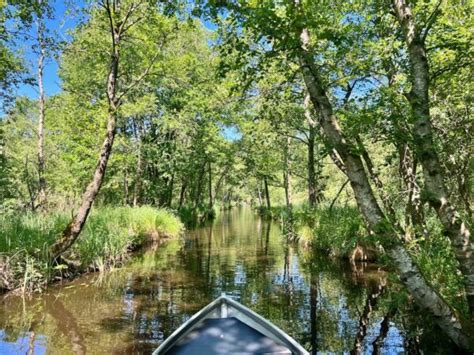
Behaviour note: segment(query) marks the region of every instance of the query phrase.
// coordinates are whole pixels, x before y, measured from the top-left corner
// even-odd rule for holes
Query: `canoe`
[[[202,354],[206,355],[241,354],[309,354],[301,345],[275,325],[241,304],[228,297],[224,294],[202,309],[194,315],[169,336],[152,354],[157,355],[177,355]]]

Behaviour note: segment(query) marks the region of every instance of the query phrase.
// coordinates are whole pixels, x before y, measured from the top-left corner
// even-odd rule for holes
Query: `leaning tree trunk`
[[[39,206],[44,207],[46,200],[46,181],[44,176],[45,166],[44,143],[45,108],[45,95],[43,81],[43,76],[45,53],[45,38],[44,40],[45,29],[43,20],[39,13],[36,21],[37,33],[37,39],[39,48],[38,65],[38,73],[37,71],[39,93],[38,104],[39,111],[38,128],[38,148],[37,152],[38,160],[38,192]],[[38,5],[41,5],[42,0],[38,0]]]
[[[84,192],[80,206],[77,213],[72,219],[63,232],[61,236],[50,248],[50,254],[55,260],[70,247],[71,247],[78,237],[86,221],[94,201],[99,191],[104,178],[109,158],[111,153],[116,131],[116,124],[118,112],[119,100],[116,95],[116,91],[120,53],[120,42],[121,36],[120,32],[112,24],[111,20],[112,43],[112,49],[110,67],[107,82],[108,116],[106,136],[101,148],[99,158],[91,181]]]
[[[73,244],[79,235],[86,221],[95,198],[99,192],[106,170],[109,157],[111,153],[115,136],[116,112],[110,112],[109,114],[107,128],[107,134],[102,146],[99,159],[91,182],[87,187],[82,199],[81,204],[76,214],[63,232],[61,237],[51,246],[50,253],[55,259],[63,253]]]
[[[423,35],[419,32],[410,8],[405,0],[393,0],[395,13],[402,28],[407,46],[410,63],[412,89],[407,96],[411,106],[414,123],[413,129],[415,152],[423,170],[425,194],[429,203],[435,210],[444,228],[446,234],[450,239],[462,273],[466,281],[465,290],[472,321],[474,324],[474,244],[471,239],[469,227],[460,219],[459,215],[449,200],[449,195],[446,188],[439,158],[433,142],[433,134],[429,104],[429,68],[424,39],[429,28],[425,29]]]
[[[321,124],[329,144],[336,149],[343,162],[359,208],[369,227],[375,234],[381,237],[387,253],[393,262],[400,275],[401,280],[421,307],[430,311],[437,323],[450,337],[458,346],[468,349],[472,346],[473,338],[463,326],[457,315],[444,300],[426,281],[406,250],[400,243],[402,232],[398,231],[390,223],[382,211],[374,195],[361,158],[354,144],[344,135],[325,90],[312,54],[309,49],[309,33],[306,28],[301,30],[301,42],[300,61],[302,74],[313,104],[321,113]]]

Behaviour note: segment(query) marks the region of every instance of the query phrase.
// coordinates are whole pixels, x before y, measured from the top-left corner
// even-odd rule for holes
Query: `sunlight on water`
[[[348,352],[357,345],[365,352],[398,353],[419,348],[421,328],[407,316],[407,311],[394,312],[390,308],[390,291],[379,292],[387,280],[387,274],[378,270],[376,266],[358,265],[356,269],[343,262],[338,262],[287,243],[277,225],[260,220],[248,208],[221,214],[214,224],[188,232],[182,240],[151,248],[135,258],[124,268],[102,275],[88,275],[65,285],[52,287],[47,294],[26,299],[8,294],[0,305],[0,353],[26,353],[33,348],[35,354],[102,353],[149,353],[190,316],[222,293],[225,292],[282,328],[311,352]],[[385,318],[388,328],[384,331],[381,325]]]

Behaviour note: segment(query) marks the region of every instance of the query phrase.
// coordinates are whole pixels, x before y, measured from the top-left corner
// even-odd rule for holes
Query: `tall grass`
[[[126,207],[114,208],[99,208],[93,210],[78,240],[70,250],[64,255],[64,259],[71,261],[70,265],[50,265],[46,251],[60,234],[71,217],[63,213],[37,214],[28,213],[20,215],[12,214],[0,216],[0,288],[9,289],[20,288],[24,291],[33,291],[44,286],[52,277],[67,272],[71,273],[71,265],[75,265],[75,272],[81,272],[91,268],[103,270],[127,258],[130,251],[150,240],[158,240],[164,238],[177,237],[183,229],[183,225],[180,221],[171,211],[144,206],[137,208]]]
[[[188,227],[194,227],[203,223],[214,220],[217,216],[220,210],[219,206],[217,205],[212,208],[206,205],[193,206],[191,205],[185,205],[178,209],[178,214],[180,218],[185,224]]]
[[[288,237],[297,240],[305,246],[313,246],[318,249],[323,250],[336,257],[345,257],[355,248],[358,243],[365,239],[367,235],[364,225],[359,212],[357,208],[352,206],[335,206],[331,210],[326,206],[321,206],[317,208],[311,208],[308,206],[303,206],[293,207],[290,211],[287,207],[276,206],[269,210],[264,207],[259,209],[259,213],[265,218],[271,218],[281,223],[284,234]]]

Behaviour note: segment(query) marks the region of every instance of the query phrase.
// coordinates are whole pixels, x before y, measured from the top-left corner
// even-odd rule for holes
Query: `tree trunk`
[[[439,326],[448,334],[453,341],[461,347],[468,349],[472,340],[456,315],[450,307],[438,293],[430,287],[406,250],[400,244],[401,232],[395,230],[383,213],[376,199],[369,182],[364,166],[355,146],[344,136],[318,73],[318,70],[314,63],[313,56],[309,49],[309,34],[307,29],[302,29],[301,36],[302,45],[300,54],[301,68],[305,82],[313,104],[322,114],[321,124],[329,144],[336,149],[343,162],[359,208],[369,228],[381,237],[388,256],[392,259],[400,275],[401,280],[419,304],[432,313]]]
[[[24,176],[26,183],[30,202],[29,200],[28,206],[29,205],[33,213],[36,209],[36,205],[35,202],[36,198],[35,189],[31,185],[31,181],[30,181],[28,168],[29,164],[29,158],[27,154],[25,158],[25,163]]]
[[[267,178],[265,175],[263,179],[264,181],[264,186],[266,202],[268,210],[272,209],[271,208],[271,205],[269,193]]]
[[[471,322],[474,323],[474,244],[471,240],[470,228],[460,219],[455,207],[450,203],[439,158],[434,146],[429,104],[429,68],[424,39],[425,35],[420,35],[410,8],[405,0],[393,0],[393,4],[397,18],[403,30],[410,60],[411,78],[412,86],[411,91],[407,96],[411,106],[414,123],[413,128],[415,150],[417,157],[423,168],[425,194],[428,201],[435,210],[444,227],[445,233],[451,241],[457,259],[460,265],[460,269],[466,281],[465,291],[471,316]]]
[[[124,176],[123,175],[124,181],[124,201],[123,199],[124,206],[128,206],[129,202],[129,191],[128,174],[127,169],[125,169],[123,170]]]
[[[309,94],[307,94],[304,101],[305,111],[305,116],[309,127],[307,159],[308,186],[308,200],[309,206],[314,207],[317,202],[316,176],[315,167],[315,157],[314,150],[315,146],[316,130],[316,122],[312,119],[310,109],[310,103],[311,103]]]
[[[210,211],[213,207],[214,202],[213,198],[212,183],[212,168],[210,160],[208,163],[208,184],[209,202],[209,209]]]
[[[315,140],[315,136],[316,130],[313,126],[309,128],[308,149],[308,163],[307,167],[308,175],[308,201],[310,206],[313,207],[316,205],[317,201],[316,173],[315,168],[315,159],[314,154]]]
[[[180,193],[180,197],[179,202],[178,209],[181,209],[184,203],[185,196],[187,185],[183,180]]]
[[[138,143],[138,149],[136,169],[135,176],[135,181],[133,201],[133,207],[137,207],[139,205],[140,201],[141,185],[143,169],[142,144],[143,146],[142,140],[141,123],[137,123],[135,126],[136,136]]]
[[[311,115],[311,108],[310,110],[311,100],[309,94],[306,94],[304,101],[305,118],[308,123],[309,130],[308,131],[308,168],[307,166],[308,174],[308,202],[311,207],[315,206],[319,199],[318,194],[318,189],[316,175],[314,151],[315,146],[316,142],[316,122]],[[318,175],[320,170],[318,168]]]
[[[203,184],[202,181],[204,177],[205,171],[205,164],[206,166],[205,162],[202,166],[198,177],[196,191],[195,189],[194,203],[194,207],[197,208],[200,204],[201,201],[202,187]]]
[[[39,111],[38,128],[38,149],[37,153],[38,159],[38,200],[39,206],[44,207],[46,200],[46,181],[44,176],[45,166],[44,143],[45,108],[45,95],[43,81],[43,76],[45,53],[45,43],[44,38],[45,30],[42,15],[39,13],[36,20],[37,34],[37,38],[39,50],[37,73],[39,93],[38,104]],[[38,5],[41,5],[42,0],[38,0]]]
[[[166,204],[169,208],[170,207],[172,206],[173,198],[174,184],[175,178],[174,174],[172,174],[169,185],[168,190],[168,198],[166,202]]]
[[[214,203],[217,198],[218,194],[221,189],[221,188],[224,184],[225,187],[225,180],[228,173],[232,166],[230,164],[226,166],[224,170],[221,174],[216,184],[215,183],[214,195],[213,200],[214,198]]]
[[[259,204],[259,207],[261,207],[263,203],[262,202],[262,196],[260,186],[257,186],[257,192]]]
[[[416,161],[412,155],[408,144],[404,143],[398,145],[399,156],[400,158],[399,167],[399,171],[408,193],[406,212],[407,225],[417,226],[425,230],[424,216],[423,207],[421,199],[421,191],[416,179]]]
[[[107,79],[106,88],[108,103],[108,115],[106,136],[102,145],[99,158],[91,181],[84,192],[80,206],[77,213],[72,219],[63,232],[61,236],[50,248],[50,254],[55,260],[70,247],[71,247],[78,237],[86,221],[91,209],[93,203],[99,191],[104,178],[108,162],[113,146],[116,130],[116,124],[118,112],[119,101],[116,95],[118,71],[119,65],[121,32],[115,26],[110,18],[110,29],[112,37],[112,49],[109,73]],[[110,7],[108,16],[112,16]]]
[[[291,138],[287,137],[287,138],[284,150],[284,169],[283,173],[284,187],[285,193],[286,207],[290,209],[291,209],[292,205],[291,197],[291,182],[290,159],[290,148]]]

